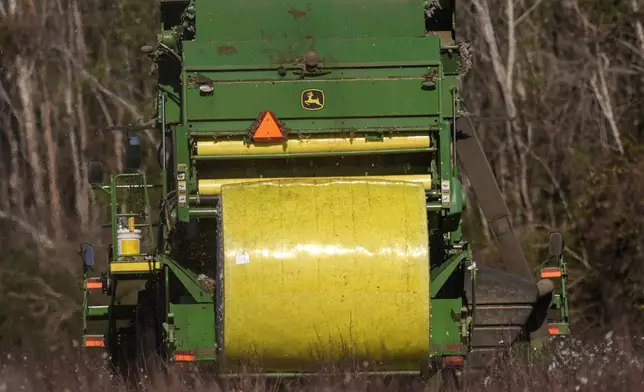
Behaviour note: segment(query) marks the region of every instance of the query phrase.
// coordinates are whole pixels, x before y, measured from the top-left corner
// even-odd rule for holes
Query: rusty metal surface
[[[476,300],[477,304],[532,304],[536,302],[538,297],[538,293],[537,286],[533,283],[520,278],[514,275],[499,269],[479,266],[477,274]],[[468,301],[472,301],[471,288],[467,286],[466,290]]]

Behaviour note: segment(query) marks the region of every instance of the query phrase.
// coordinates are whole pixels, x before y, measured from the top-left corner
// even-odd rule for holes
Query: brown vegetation
[[[434,391],[436,386],[419,378],[384,377],[366,376],[348,371],[338,370],[304,379],[269,379],[243,374],[235,380],[216,380],[210,374],[197,371],[181,372],[151,367],[145,369],[141,368],[138,376],[127,382],[107,370],[104,360],[99,358],[87,359],[71,349],[62,354],[37,355],[40,353],[22,351],[3,354],[0,358],[0,391],[17,391],[32,392],[49,390],[62,391],[156,391],[160,392],[171,391],[217,392],[224,390],[260,392],[270,390],[305,391],[393,391],[397,390],[420,391]],[[599,340],[584,342],[576,340],[560,340],[552,345],[553,354],[542,357],[517,356],[494,367],[488,373],[467,377],[464,385],[468,391],[542,391],[546,392],[581,391],[641,391],[644,386],[644,342],[643,338],[616,337],[610,333]]]
[[[615,323],[625,326],[641,325],[642,312],[637,306],[643,300],[641,243],[643,239],[637,214],[641,209],[641,145],[644,134],[644,38],[641,15],[644,10],[644,2],[635,0],[607,2],[568,0],[559,2],[487,0],[471,0],[464,3],[458,14],[462,37],[472,42],[472,67],[465,78],[466,110],[471,113],[513,217],[513,222],[522,239],[526,250],[537,263],[538,250],[544,246],[548,230],[563,231],[567,241],[566,256],[570,262],[573,321],[583,328],[606,328]],[[473,239],[481,239],[474,221],[483,223],[473,207],[468,232]],[[479,258],[493,263],[485,254]]]

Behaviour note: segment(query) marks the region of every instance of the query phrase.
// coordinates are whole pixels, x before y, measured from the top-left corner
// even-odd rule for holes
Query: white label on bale
[[[236,255],[236,264],[247,264],[250,262],[249,255],[246,253],[242,253],[244,254],[240,254]]]

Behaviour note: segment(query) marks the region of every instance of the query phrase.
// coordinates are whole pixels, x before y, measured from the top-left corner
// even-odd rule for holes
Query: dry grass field
[[[11,353],[4,352],[0,361],[0,392],[22,391],[26,392],[55,391],[68,392],[81,391],[104,392],[149,391],[169,392],[188,391],[200,392],[221,391],[247,391],[260,392],[272,390],[303,391],[426,391],[435,390],[432,385],[417,379],[383,378],[368,377],[342,371],[301,380],[283,380],[279,382],[244,375],[236,381],[219,382],[207,374],[174,372],[149,369],[128,383],[109,371],[104,361],[82,357],[78,352],[70,351],[66,354],[45,354],[33,352]],[[609,333],[602,338],[585,342],[569,339],[554,342],[549,349],[552,353],[538,358],[512,357],[504,362],[498,362],[488,372],[466,380],[466,389],[470,391],[546,391],[550,392],[571,391],[644,391],[644,337],[618,337]]]

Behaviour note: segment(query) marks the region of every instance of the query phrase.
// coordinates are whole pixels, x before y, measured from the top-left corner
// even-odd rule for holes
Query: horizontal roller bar
[[[263,145],[259,144],[246,144],[242,141],[224,141],[202,140],[197,141],[197,159],[242,157],[279,156],[288,157],[292,156],[317,154],[322,155],[368,153],[401,153],[413,151],[431,151],[429,135],[415,135],[411,136],[398,136],[376,141],[365,140],[364,138],[313,138],[301,140],[290,140],[282,144]]]
[[[221,373],[217,375],[223,379],[234,379],[244,377],[279,378],[294,378],[309,377],[313,376],[317,377],[326,373],[314,372],[282,373],[270,373]],[[364,376],[400,376],[417,377],[423,373],[419,370],[383,370],[379,371],[359,371],[355,373]]]
[[[217,203],[219,199],[219,195],[204,196],[206,195],[189,195],[189,201],[191,205],[213,205]],[[442,209],[441,203],[429,203],[428,206],[428,210],[437,211]],[[426,195],[430,198],[436,198],[440,197],[440,192],[433,190],[426,190]],[[197,212],[198,215],[201,212]]]
[[[396,181],[404,181],[422,183],[426,190],[431,189],[431,175],[402,175],[380,176],[362,176],[340,177],[309,177],[287,178],[248,178],[226,179],[204,179],[198,181],[198,191],[200,196],[204,195],[207,196],[219,195],[221,191],[221,187],[224,185],[242,183],[265,182],[284,180],[328,180],[332,179],[343,180],[373,180]]]
[[[210,122],[203,122],[199,123],[195,122],[190,125],[200,127],[200,129],[191,128],[187,131],[187,135],[191,137],[242,137],[249,132],[246,130],[213,130],[213,128],[221,128],[220,123]],[[292,133],[302,136],[325,135],[332,133],[346,133],[351,129],[355,129],[359,128],[365,132],[387,133],[391,131],[392,126],[354,126],[346,125],[341,127],[327,127],[320,129],[298,129]],[[428,132],[436,133],[440,131],[440,126],[435,125],[430,123],[430,124],[403,126],[395,126],[397,132],[405,132],[421,134]],[[340,120],[346,124],[347,119]],[[231,124],[226,127],[233,127]],[[250,118],[248,121],[253,122]],[[359,121],[362,119],[355,119]]]
[[[238,155],[207,155],[203,156],[195,155],[191,156],[191,159],[204,161],[205,160],[241,159],[249,159],[247,158],[260,159],[289,158],[322,157],[339,156],[350,156],[376,154],[384,155],[385,154],[418,153],[435,151],[435,148],[421,148],[423,149],[387,150],[371,150],[349,151],[334,151],[294,153],[261,154],[252,155],[250,154]]]
[[[213,208],[192,208],[188,210],[191,217],[200,218],[212,217],[216,217],[218,213],[218,210]]]

